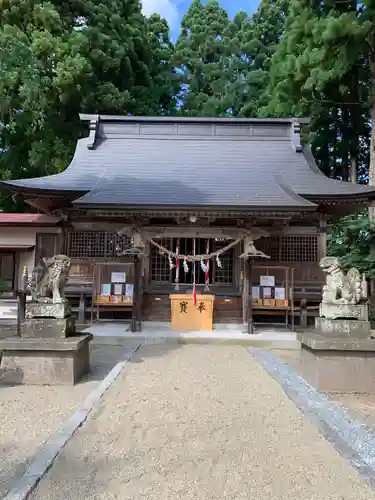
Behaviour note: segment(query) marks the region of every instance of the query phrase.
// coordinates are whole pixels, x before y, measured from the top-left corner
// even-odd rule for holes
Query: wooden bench
[[[308,317],[317,317],[319,310],[319,305],[321,301],[322,289],[323,284],[315,283],[298,283],[294,286],[293,295],[293,305],[286,309],[287,308],[268,307],[252,306],[253,315],[280,316],[284,314],[287,318],[291,315],[299,317],[299,323],[300,327],[305,328],[308,326]]]
[[[72,312],[77,314],[77,323],[81,325],[85,324],[85,313],[91,313],[92,305],[92,295],[93,291],[91,282],[68,282],[68,283],[65,289],[65,294],[68,299],[72,302]],[[75,304],[78,300],[78,306],[75,306]]]
[[[305,328],[308,326],[308,318],[317,316],[319,312],[319,305],[321,301],[323,283],[305,283],[307,284],[297,283],[294,288],[294,314],[298,314],[299,318],[300,327]]]

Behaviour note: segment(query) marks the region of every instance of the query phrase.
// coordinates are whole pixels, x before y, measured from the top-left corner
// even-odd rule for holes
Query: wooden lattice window
[[[159,251],[158,248],[151,244],[151,280],[155,282],[161,282],[163,283],[171,281],[172,275],[168,258],[166,255],[162,255]],[[171,241],[169,238],[165,238],[156,240],[159,244],[165,248],[170,249]]]
[[[220,255],[220,259],[222,266],[221,268],[216,265],[216,260],[214,266],[214,283],[221,284],[233,284],[234,264],[234,248],[232,247],[224,253]],[[214,247],[216,251],[228,245],[229,240],[222,240],[216,241]]]
[[[115,232],[93,231],[72,231],[68,233],[68,238],[67,253],[69,257],[77,259],[100,259],[117,258],[126,249],[131,245],[131,239],[125,235],[119,235]]]
[[[255,245],[257,249],[261,251],[268,256],[269,256],[271,261],[278,262],[280,261],[280,237],[264,237],[255,241]]]
[[[298,262],[318,262],[318,235],[299,236],[295,235],[296,236],[283,236],[281,239],[281,261],[285,263]]]
[[[162,283],[170,283],[175,281],[176,273],[176,268],[170,269],[168,256],[160,254],[159,250],[153,245],[151,245],[151,281]],[[221,284],[233,284],[234,262],[234,249],[232,248],[220,256],[222,268],[218,268],[215,260],[211,259],[210,263],[209,278],[210,283]],[[185,273],[182,262],[180,262],[179,275],[179,283],[182,285],[193,285],[193,267],[192,262],[188,264],[189,271]],[[193,254],[193,238],[179,238],[180,253],[189,255]],[[205,282],[205,275],[199,262],[196,262],[195,269],[196,283],[203,285]],[[196,238],[195,241],[196,254],[204,254],[206,251],[206,246],[207,240],[202,238]],[[159,244],[168,249],[175,249],[177,240],[176,238],[157,239]],[[210,251],[225,247],[229,242],[228,240],[222,241],[217,241],[210,239]]]
[[[318,262],[318,235],[291,235],[289,236],[261,238],[255,242],[256,247],[270,257],[270,260],[274,262],[284,263],[303,262]]]
[[[36,240],[35,263],[39,265],[41,258],[49,259],[53,257],[58,251],[57,246],[57,242],[59,235],[54,233],[36,233]]]

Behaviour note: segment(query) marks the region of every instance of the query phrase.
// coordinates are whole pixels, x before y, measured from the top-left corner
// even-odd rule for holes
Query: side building
[[[247,323],[250,317],[297,312],[301,300],[307,299],[313,306],[319,302],[323,278],[317,264],[326,251],[326,226],[328,217],[344,215],[367,205],[375,198],[375,188],[329,179],[319,170],[309,148],[301,144],[298,119],[254,119],[167,117],[141,117],[82,115],[81,119],[89,123],[89,136],[79,140],[71,164],[64,172],[46,177],[1,182],[10,190],[40,212],[61,219],[62,237],[56,235],[55,249],[72,257],[71,288],[83,301],[91,299],[95,263],[123,263],[129,258],[125,255],[135,234],[141,235],[144,246],[136,286],[142,296],[138,319],[146,321],[170,321],[170,294],[187,292],[208,290],[215,295],[214,323]],[[186,265],[168,253],[177,251],[185,256],[212,254],[208,267],[204,261]],[[251,258],[252,263],[241,257],[251,243],[269,259]]]

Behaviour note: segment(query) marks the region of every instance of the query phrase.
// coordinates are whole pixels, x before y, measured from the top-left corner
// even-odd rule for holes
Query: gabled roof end
[[[98,133],[100,117],[99,115],[86,115],[80,114],[80,119],[83,121],[89,121],[89,136],[87,144],[87,148],[91,150],[96,148],[95,147],[98,134]]]
[[[296,119],[293,119],[291,125],[291,140],[294,151],[298,153],[301,153],[303,149],[302,147],[300,134],[301,128],[300,122]]]

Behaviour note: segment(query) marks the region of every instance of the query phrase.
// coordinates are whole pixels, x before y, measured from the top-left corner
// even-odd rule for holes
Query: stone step
[[[0,320],[16,320],[17,318],[18,305],[16,300],[0,300]]]

